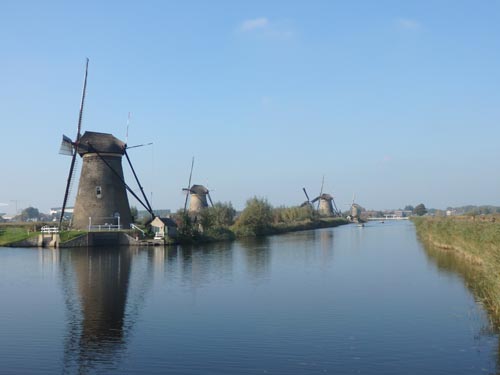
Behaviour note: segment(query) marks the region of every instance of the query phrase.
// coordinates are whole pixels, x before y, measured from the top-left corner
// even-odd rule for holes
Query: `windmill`
[[[317,210],[320,215],[325,216],[340,216],[340,212],[337,207],[334,200],[333,196],[329,194],[323,193],[324,181],[324,177],[323,175],[322,183],[319,195],[310,202],[312,204],[317,202]],[[306,193],[306,197],[308,197],[307,195]]]
[[[68,198],[74,178],[77,153],[83,160],[76,201],[74,207],[72,225],[73,229],[86,229],[94,225],[115,225],[119,227],[128,228],[132,219],[127,194],[128,190],[154,218],[153,211],[148,201],[127,153],[127,145],[111,134],[87,131],[81,136],[81,128],[87,81],[89,60],[87,58],[85,71],[85,75],[76,136],[74,141],[64,134],[61,146],[60,153],[66,155],[72,156],[63,202],[59,226],[61,227]],[[123,175],[122,160],[123,155],[125,155],[144,198],[144,203],[125,182]]]
[[[353,197],[350,209],[350,212],[351,220],[356,222],[359,221],[361,213],[361,206],[355,203],[355,194],[353,194]]]
[[[312,204],[305,188],[306,187],[303,187],[303,191],[307,199],[307,200],[303,202],[300,206],[300,207],[304,207],[308,206],[312,208]]]
[[[192,174],[194,165],[194,157],[192,158],[191,169],[187,187],[182,189],[186,193],[186,197],[184,207],[184,214],[186,213],[188,201],[189,199],[189,205],[188,214],[197,214],[203,209],[208,207],[208,200],[213,207],[213,202],[210,195],[210,191],[204,186],[195,184],[191,185]]]
[[[329,195],[331,194],[322,193],[311,201],[311,203],[319,202],[318,203],[318,207],[317,209],[319,214],[323,216],[334,216],[335,214],[333,207],[332,200],[333,202],[333,196]]]

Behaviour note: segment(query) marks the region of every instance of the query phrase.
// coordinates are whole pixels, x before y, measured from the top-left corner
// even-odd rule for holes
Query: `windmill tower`
[[[79,140],[78,153],[82,157],[83,162],[73,216],[73,228],[84,229],[89,226],[89,222],[93,225],[103,225],[107,223],[118,224],[125,228],[129,228],[131,221],[131,215],[129,202],[123,180],[122,157],[125,151],[125,144],[111,134],[92,132],[87,131]]]
[[[205,208],[209,207],[208,201],[210,201],[210,205],[213,206],[209,191],[206,187],[202,185],[198,185],[194,184],[188,189],[182,189],[188,192],[189,196],[189,207],[188,212],[191,214],[196,214]]]
[[[83,162],[76,201],[74,207],[72,225],[73,229],[90,229],[90,226],[103,225],[112,225],[116,228],[129,228],[132,221],[131,213],[127,194],[127,190],[154,216],[153,212],[136,175],[126,151],[127,145],[111,134],[87,131],[81,137],[81,127],[88,72],[88,58],[87,60],[83,91],[81,102],[77,133],[75,141],[64,135],[61,147],[60,153],[72,156],[59,225],[61,227],[67,201],[74,176],[74,169],[77,153],[82,158]],[[142,192],[146,204],[136,195],[124,181],[122,162],[123,154],[126,157]]]
[[[317,208],[318,213],[322,216],[342,216],[336,205],[333,196],[329,194],[323,193],[324,181],[324,177],[323,175],[322,183],[319,195],[311,201],[309,201],[309,197],[306,192],[304,187],[303,189],[308,201],[303,203],[303,205],[308,204],[306,203],[312,204],[318,201]]]
[[[314,203],[318,201],[318,213],[322,216],[334,216],[335,212],[333,208],[333,203],[332,205],[333,198],[330,194],[322,193],[322,194],[312,200],[311,203]]]
[[[189,208],[187,211],[190,214],[195,215],[201,212],[205,208],[209,207],[208,202],[209,200],[211,207],[213,204],[209,190],[204,186],[195,184],[191,186],[191,182],[193,169],[194,165],[194,156],[192,159],[191,169],[188,183],[187,187],[182,189],[186,194],[184,209],[184,213],[186,214],[187,204],[189,199]]]
[[[360,220],[361,212],[361,206],[355,203],[355,196],[353,193],[353,198],[350,209],[350,213],[351,219],[352,221],[357,222]]]

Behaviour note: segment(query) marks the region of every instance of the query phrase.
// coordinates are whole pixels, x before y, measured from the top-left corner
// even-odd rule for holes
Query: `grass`
[[[5,246],[15,242],[21,241],[37,235],[38,234],[32,230],[34,229],[32,224],[28,225],[18,225],[2,224],[0,227],[0,246]]]
[[[0,223],[0,246],[7,246],[13,243],[35,237],[40,234],[41,227],[45,225],[53,225],[53,223],[35,222],[37,223]],[[62,231],[60,234],[60,238],[61,242],[66,242],[86,233],[81,231]]]
[[[491,216],[475,217],[465,216],[463,217],[435,218],[426,217],[413,219],[419,236],[426,246],[426,250],[433,258],[442,261],[446,257],[453,259],[444,262],[453,262],[461,274],[479,302],[485,306],[495,326],[500,327],[500,221],[497,217]]]

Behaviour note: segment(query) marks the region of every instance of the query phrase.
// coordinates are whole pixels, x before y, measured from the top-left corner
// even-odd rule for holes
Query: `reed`
[[[476,298],[486,309],[496,327],[500,327],[500,220],[495,216],[475,217],[463,217],[434,218],[429,217],[412,219],[415,224],[418,236],[424,244],[429,255],[436,259],[437,254],[445,252],[451,256],[468,265],[466,281]]]

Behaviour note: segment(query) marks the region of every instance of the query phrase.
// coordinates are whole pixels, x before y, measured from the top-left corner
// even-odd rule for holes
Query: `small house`
[[[168,217],[156,217],[150,223],[151,229],[154,233],[156,237],[166,238],[165,237],[171,238],[175,238],[177,235],[177,225],[174,220]]]

